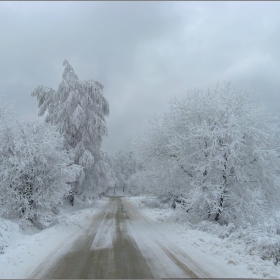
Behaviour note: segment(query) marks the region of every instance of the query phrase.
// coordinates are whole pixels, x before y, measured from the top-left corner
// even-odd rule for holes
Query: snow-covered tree
[[[65,140],[66,150],[74,150],[74,162],[80,165],[84,168],[84,172],[81,176],[78,184],[74,186],[72,191],[77,194],[88,193],[93,193],[98,188],[94,183],[99,179],[95,177],[100,173],[98,170],[102,169],[102,165],[101,158],[102,158],[101,147],[102,137],[107,135],[107,130],[105,117],[109,115],[109,106],[108,102],[103,95],[103,85],[96,81],[91,80],[85,81],[80,81],[78,77],[75,73],[73,68],[66,59],[63,64],[65,67],[62,77],[63,79],[56,91],[48,87],[43,86],[39,86],[32,92],[32,96],[37,97],[39,109],[39,116],[46,115],[45,122],[56,125],[60,133],[64,136]]]
[[[127,183],[130,177],[134,174],[141,170],[142,170],[142,165],[136,160],[132,151],[127,152],[119,151],[112,155],[104,153],[104,159],[103,163],[106,170],[107,184],[108,188],[119,188],[125,191],[127,187]]]
[[[264,113],[263,109],[258,105],[251,91],[242,91],[227,84],[224,88],[218,87],[213,90],[194,90],[187,93],[186,97],[181,100],[175,99],[171,101],[169,112],[164,114],[161,124],[156,123],[149,131],[135,146],[135,151],[148,168],[160,169],[166,173],[166,177],[173,178],[172,188],[183,196],[186,210],[218,221],[222,215],[225,219],[253,220],[279,199],[279,178],[278,171],[280,167],[277,138],[276,136],[279,131],[278,125]]]
[[[127,152],[119,151],[113,155],[114,160],[114,164],[112,167],[115,173],[116,180],[115,187],[125,189],[126,184],[127,186],[127,181],[132,175],[141,170],[142,166],[141,165],[135,158],[132,151]]]
[[[18,218],[35,223],[41,222],[44,217],[51,215],[54,207],[61,203],[64,197],[69,191],[71,187],[71,183],[76,181],[79,175],[82,171],[80,166],[74,164],[69,154],[64,148],[64,140],[54,127],[46,123],[18,122],[11,116],[9,111],[4,111],[2,106],[0,117],[0,188],[1,195],[0,204],[0,213],[5,216]]]

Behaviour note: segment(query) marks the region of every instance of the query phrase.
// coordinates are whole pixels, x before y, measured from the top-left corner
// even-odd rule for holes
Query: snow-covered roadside
[[[9,220],[0,219],[0,244],[4,247],[0,256],[0,278],[27,278],[34,269],[47,259],[48,261],[45,265],[50,265],[64,252],[68,249],[72,242],[73,242],[88,229],[92,221],[92,217],[100,211],[106,203],[107,199],[103,198],[93,208],[83,209],[77,209],[80,207],[65,207],[61,208],[61,214],[57,215],[58,223],[55,225],[41,231],[37,231],[33,229],[26,230],[24,231],[19,228],[18,224]]]
[[[164,223],[166,229],[175,233],[184,239],[189,244],[200,251],[211,257],[219,260],[220,259],[223,264],[225,260],[230,269],[235,268],[238,270],[251,272],[256,278],[280,278],[280,265],[275,266],[272,260],[263,260],[257,252],[253,250],[252,244],[248,244],[243,238],[221,238],[216,234],[203,231],[203,223],[200,225],[202,230],[195,229],[189,224],[178,218],[178,214],[173,210],[169,208],[156,208],[155,202],[151,201],[147,203],[148,198],[141,196],[143,197],[127,197],[126,199],[138,208],[138,211],[151,219],[154,223]]]

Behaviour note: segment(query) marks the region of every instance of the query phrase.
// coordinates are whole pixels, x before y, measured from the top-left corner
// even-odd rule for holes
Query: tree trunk
[[[69,202],[72,207],[74,204],[74,193],[72,189],[71,189],[68,196],[69,198]]]
[[[226,172],[227,168],[227,156],[228,155],[224,154],[225,164],[224,162],[223,179],[223,186],[221,188],[222,191],[219,200],[219,207],[216,214],[215,219],[215,221],[218,221],[222,212],[223,204],[225,195],[225,191],[227,187],[227,176]]]
[[[221,214],[224,200],[225,189],[220,196],[219,205],[219,207],[215,217],[215,221],[218,221]]]

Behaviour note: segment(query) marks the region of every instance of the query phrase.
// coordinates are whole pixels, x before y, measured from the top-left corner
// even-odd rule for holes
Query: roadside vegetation
[[[36,122],[24,122],[19,120],[13,111],[11,104],[0,104],[0,189],[1,193],[0,202],[0,217],[8,219],[15,219],[23,228],[31,224],[40,229],[47,227],[53,224],[59,211],[59,205],[67,203],[73,206],[76,202],[85,207],[90,205],[103,196],[112,188],[126,188],[127,181],[132,174],[141,169],[141,165],[134,159],[133,152],[118,152],[113,155],[108,154],[101,149],[102,138],[107,135],[106,118],[109,114],[109,104],[103,95],[103,85],[95,80],[80,81],[72,66],[65,59],[62,80],[57,90],[44,86],[39,86],[32,91],[32,96],[38,98],[39,116],[44,117],[44,121],[40,120]]]
[[[39,86],[32,91],[32,96],[38,98],[39,116],[44,117],[44,121],[28,122],[19,121],[10,104],[1,104],[0,109],[0,217],[7,219],[15,219],[23,228],[30,224],[41,229],[53,224],[59,212],[59,205],[80,203],[84,208],[116,188],[135,196],[145,196],[144,204],[149,207],[172,209],[178,221],[184,221],[193,229],[198,229],[218,236],[223,239],[243,240],[249,253],[256,252],[264,259],[271,260],[277,265],[280,261],[280,153],[279,146],[280,125],[278,117],[273,117],[265,113],[251,89],[239,89],[229,84],[206,90],[196,89],[188,91],[183,99],[172,98],[168,111],[152,119],[148,131],[133,140],[133,152],[120,152],[111,155],[102,150],[101,146],[103,137],[108,135],[106,119],[109,115],[109,104],[103,95],[103,85],[99,82],[91,80],[81,82],[69,62],[65,60],[62,81],[57,90],[44,86]]]
[[[162,208],[167,207],[173,209],[180,219],[186,221],[194,228],[214,233],[223,238],[243,238],[245,243],[256,249],[264,259],[273,259],[275,264],[279,264],[280,256],[279,238],[280,230],[279,200],[280,196],[279,181],[280,177],[279,136],[279,119],[265,113],[251,89],[243,90],[234,87],[228,84],[224,86],[206,90],[197,89],[187,92],[186,96],[181,100],[174,99],[170,101],[170,107],[162,116],[153,118],[149,130],[134,141],[134,150],[136,157],[145,168],[141,171],[131,176],[128,187],[133,194],[147,195],[153,199],[147,200],[147,205]]]

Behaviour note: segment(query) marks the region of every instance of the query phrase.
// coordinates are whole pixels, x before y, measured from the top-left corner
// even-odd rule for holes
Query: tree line
[[[87,204],[106,194],[110,188],[128,188],[132,194],[152,194],[157,196],[158,200],[193,216],[215,221],[240,223],[255,222],[262,217],[265,218],[279,203],[280,156],[279,151],[279,119],[266,114],[251,89],[241,90],[229,84],[206,90],[196,89],[188,91],[182,100],[172,98],[169,108],[162,116],[153,119],[148,130],[133,141],[133,152],[118,152],[113,155],[104,152],[101,147],[103,137],[108,135],[106,119],[109,115],[109,104],[103,95],[103,84],[94,80],[80,81],[73,68],[65,59],[62,80],[57,90],[44,86],[37,86],[31,94],[38,99],[39,115],[44,117],[44,122],[27,122],[19,121],[8,104],[1,104],[0,109],[0,188],[1,192],[0,205],[0,215],[7,217],[18,218],[41,226],[51,221],[57,212],[57,206],[67,199],[72,206],[75,202],[75,197]]]
[[[109,114],[109,104],[103,95],[103,85],[99,82],[91,80],[81,82],[69,62],[65,59],[62,80],[57,90],[44,86],[37,86],[31,94],[38,99],[39,115],[45,117],[45,122],[24,122],[18,120],[9,104],[1,104],[0,109],[0,189],[1,193],[0,204],[0,214],[5,217],[16,218],[41,227],[51,222],[58,210],[57,206],[67,199],[72,206],[75,202],[75,196],[85,203],[89,203],[105,194],[109,188],[118,187],[123,187],[129,176],[137,171],[140,166],[134,158],[132,152],[119,152],[113,155],[109,155],[101,149],[102,138],[107,135],[106,118]]]

